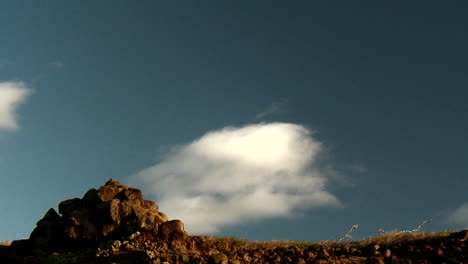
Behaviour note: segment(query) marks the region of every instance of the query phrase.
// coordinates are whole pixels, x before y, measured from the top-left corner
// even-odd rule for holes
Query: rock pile
[[[163,213],[158,211],[158,206],[154,201],[144,200],[140,190],[128,187],[112,179],[98,189],[90,189],[83,197],[62,201],[58,207],[58,214],[52,207],[39,222],[31,234],[28,242],[31,248],[47,251],[61,251],[97,245],[103,241],[114,239],[125,240],[136,232],[143,232],[148,239],[160,239],[165,241],[174,240],[183,240],[187,235],[182,222],[178,220],[168,221],[168,217]]]
[[[82,197],[63,201],[58,205],[58,213],[51,208],[38,223],[28,239],[13,242],[10,246],[0,246],[0,263],[36,264],[49,263],[90,264],[180,264],[184,263],[231,264],[266,263],[322,264],[335,263],[358,264],[375,264],[455,263],[459,264],[468,263],[468,229],[445,236],[437,236],[421,239],[409,239],[404,238],[388,243],[383,243],[372,241],[341,243],[330,242],[318,243],[307,246],[282,246],[260,248],[252,246],[216,241],[200,236],[188,236],[181,221],[177,220],[169,221],[166,215],[159,211],[156,202],[144,200],[140,190],[125,186],[115,180],[110,180],[98,189],[91,189]]]

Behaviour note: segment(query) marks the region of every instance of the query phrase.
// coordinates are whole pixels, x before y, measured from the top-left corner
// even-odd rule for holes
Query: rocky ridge
[[[89,263],[154,264],[199,263],[232,264],[255,263],[295,263],[299,264],[354,263],[378,264],[397,263],[409,264],[418,263],[468,263],[468,253],[466,245],[468,238],[468,230],[453,233],[445,237],[435,237],[431,239],[409,240],[400,240],[390,243],[319,243],[303,247],[294,246],[261,248],[211,240],[201,236],[190,236],[185,232],[183,223],[179,220],[168,220],[167,216],[159,211],[158,205],[152,201],[144,200],[140,190],[125,186],[114,180],[110,180],[98,189],[91,189],[82,197],[63,201],[58,205],[58,213],[52,208],[38,222],[29,239],[16,241],[9,246],[0,246],[0,263],[73,263],[80,264]]]

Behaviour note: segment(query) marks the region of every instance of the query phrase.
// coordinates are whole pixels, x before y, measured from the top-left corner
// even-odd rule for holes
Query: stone
[[[183,223],[179,220],[171,220],[173,221],[168,221],[161,224],[160,226],[159,235],[163,240],[168,241],[174,239],[179,239],[183,238],[186,234]]]
[[[81,207],[82,205],[81,199],[77,198],[73,198],[75,199],[71,199],[60,202],[58,208],[59,206],[59,212],[60,214],[64,214],[68,212],[70,212],[76,209]]]
[[[32,247],[48,248],[55,249],[60,248],[61,244],[66,240],[66,235],[63,228],[63,224],[60,217],[54,209],[50,208],[47,212],[42,219],[37,222],[36,227],[31,234],[29,240]]]
[[[127,238],[138,231],[142,231],[148,239],[155,238],[161,229],[160,237],[169,240],[184,240],[187,235],[182,222],[178,220],[168,221],[168,217],[163,213],[158,211],[157,202],[144,200],[142,193],[139,189],[128,187],[115,180],[111,179],[98,189],[89,189],[82,198],[76,198],[65,200],[59,203],[59,214],[51,208],[37,224],[29,239],[34,247],[39,248],[69,249],[74,248],[78,245],[95,244],[105,240]]]
[[[102,202],[97,190],[93,188],[93,189],[88,190],[85,194],[82,199],[83,206],[86,207],[91,208],[96,206],[97,205]]]
[[[306,261],[304,259],[300,258],[299,257],[295,263],[298,264],[306,264]]]
[[[228,258],[225,254],[221,253],[216,253],[218,254],[215,254],[210,257],[210,262],[208,263],[217,264],[228,264],[229,259]]]
[[[320,258],[321,259],[316,259],[311,263],[316,264],[327,264],[330,262],[326,259]]]
[[[83,208],[78,208],[70,212],[61,219],[64,224],[64,229],[66,234],[71,238],[76,239],[81,237],[87,239],[91,239],[97,237],[98,233],[96,225],[91,221],[90,217],[90,213],[88,209],[81,207]]]
[[[120,192],[125,189],[125,186],[118,182],[112,179],[111,179],[105,183],[105,185],[100,187],[98,191],[99,196],[103,202],[111,200]]]
[[[190,259],[190,256],[185,254],[183,254],[180,258],[180,259],[182,262],[183,263],[189,263]]]
[[[450,234],[450,236],[449,237],[457,240],[461,242],[463,242],[467,240],[468,240],[468,229],[466,229],[464,230]]]
[[[370,264],[385,264],[383,257],[380,257],[372,256],[367,258],[367,262],[365,263]]]

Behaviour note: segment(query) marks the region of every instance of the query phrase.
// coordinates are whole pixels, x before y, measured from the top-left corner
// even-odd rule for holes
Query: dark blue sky
[[[313,138],[323,144],[325,151],[320,156],[333,172],[325,189],[343,203],[344,207],[327,206],[294,210],[289,217],[273,217],[244,220],[221,229],[219,235],[231,235],[253,239],[282,239],[315,240],[333,239],[343,234],[354,224],[361,224],[354,237],[359,238],[374,235],[377,229],[412,229],[424,220],[433,219],[424,229],[430,231],[464,228],[468,226],[468,201],[466,194],[468,183],[468,71],[468,1],[358,1],[140,1],[136,3],[125,1],[0,1],[0,82],[22,82],[32,92],[16,110],[17,130],[0,129],[0,210],[2,214],[0,241],[27,237],[38,219],[61,200],[82,196],[87,189],[100,186],[110,177],[143,189],[131,176],[159,162],[166,151],[176,145],[187,144],[209,132],[228,126],[242,127],[250,124],[276,122],[292,123],[314,130]],[[145,191],[146,197],[157,201],[158,194]],[[276,110],[255,118],[273,106]]]

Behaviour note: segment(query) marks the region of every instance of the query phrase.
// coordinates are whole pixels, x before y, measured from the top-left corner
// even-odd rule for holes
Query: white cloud
[[[464,228],[468,228],[468,202],[463,204],[452,212],[449,216],[449,222],[458,226],[462,226]]]
[[[282,100],[275,102],[272,103],[266,108],[255,116],[256,119],[260,119],[273,114],[281,112],[287,102],[287,100],[283,99]]]
[[[18,106],[19,105],[24,102],[28,95],[30,94],[30,90],[28,90],[24,83],[20,82],[0,82],[0,129],[14,130],[18,129],[18,125],[16,120],[16,116],[15,112]]]
[[[302,126],[288,123],[262,123],[240,127],[229,127],[207,133],[191,143],[177,147],[165,155],[159,163],[136,174],[132,179],[144,184],[144,192],[155,195],[162,211],[171,217],[181,219],[190,233],[217,233],[222,226],[236,224],[245,221],[276,217],[289,217],[300,209],[331,205],[342,205],[334,196],[326,191],[327,171],[321,169],[318,159],[323,147],[321,143],[312,137],[311,131]]]

